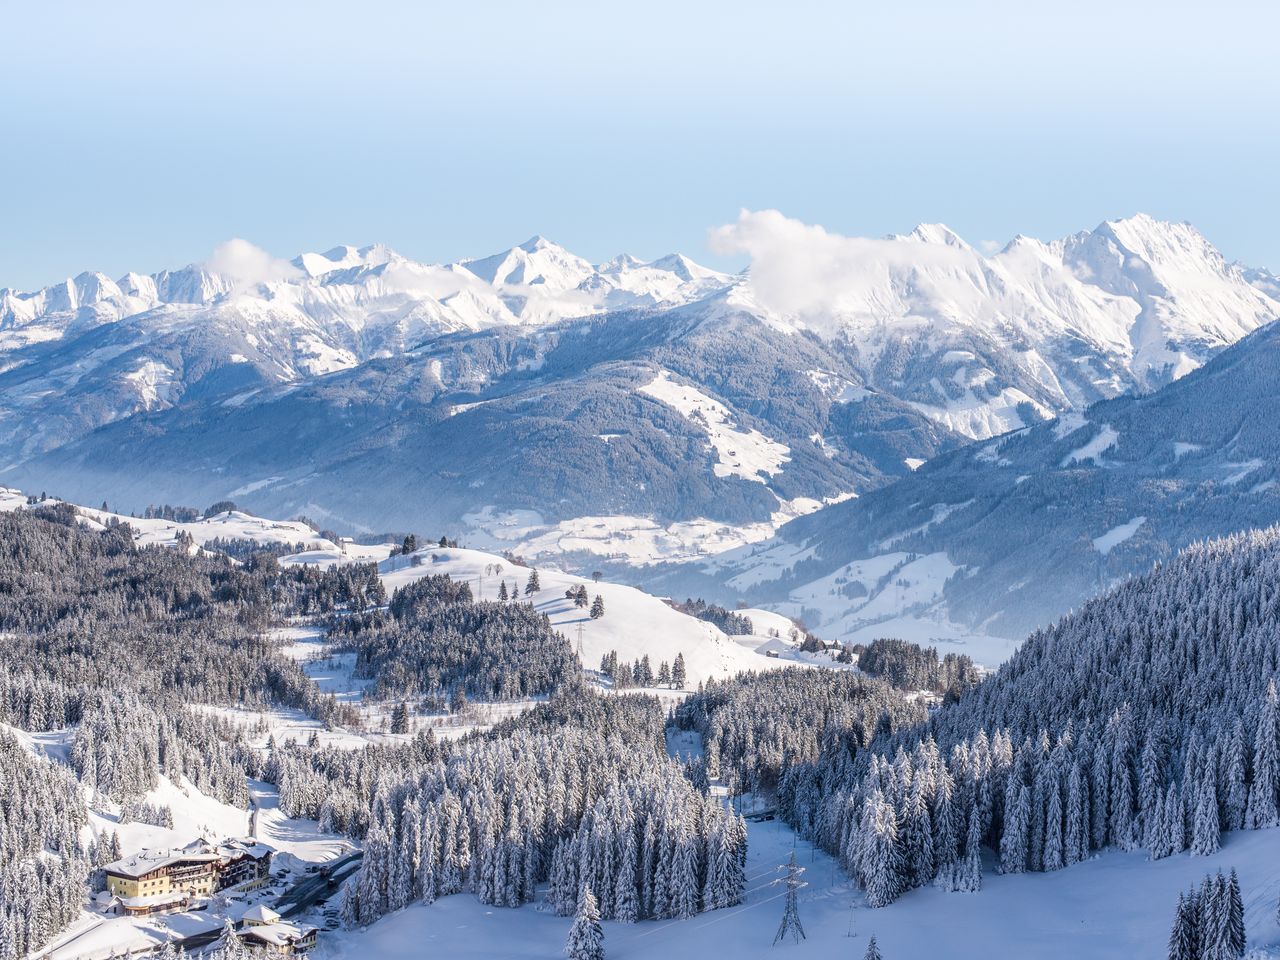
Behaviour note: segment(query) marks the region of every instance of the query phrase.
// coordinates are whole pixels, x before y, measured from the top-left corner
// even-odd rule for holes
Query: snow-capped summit
[[[909,234],[891,239],[912,241],[950,246],[968,250],[970,245],[943,223],[921,223]]]
[[[1193,227],[1137,215],[1050,243],[1019,236],[997,254],[983,255],[943,224],[920,224],[909,234],[878,239],[840,237],[774,214],[744,214],[741,250],[752,255],[749,270],[729,276],[674,253],[649,262],[623,254],[598,265],[541,236],[487,257],[442,264],[418,263],[382,245],[342,246],[281,261],[243,241],[230,241],[203,264],[113,280],[91,272],[32,293],[0,290],[0,445],[10,445],[9,464],[60,446],[106,424],[180,403],[194,385],[208,402],[254,405],[278,385],[302,382],[428,347],[440,337],[498,330],[517,340],[565,320],[636,311],[671,313],[661,335],[695,344],[708,368],[743,338],[766,337],[788,356],[799,333],[835,358],[851,365],[841,376],[861,390],[898,403],[952,433],[987,438],[1130,390],[1149,391],[1193,369],[1217,351],[1280,315],[1274,276],[1231,264]],[[479,374],[458,369],[431,381],[474,384]],[[539,370],[537,350],[524,362]]]
[[[534,236],[524,243],[503,252],[479,259],[462,261],[462,265],[488,283],[514,285],[544,285],[549,289],[561,291],[575,288],[596,271],[590,263],[541,236]]]
[[[397,259],[402,259],[398,253],[385,245],[376,244],[358,248],[348,245],[340,245],[322,253],[302,253],[291,262],[309,277],[318,277],[338,271],[361,267],[371,267],[381,265]]]

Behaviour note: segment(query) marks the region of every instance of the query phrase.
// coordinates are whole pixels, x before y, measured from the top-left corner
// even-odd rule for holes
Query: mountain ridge
[[[1267,274],[1230,264],[1193,228],[1139,216],[1048,243],[1022,238],[985,257],[942,224],[924,224],[905,237],[859,240],[802,230],[782,253],[754,250],[749,270],[730,277],[675,254],[646,263],[623,255],[596,266],[540,236],[491,256],[434,266],[416,263],[383,246],[341,246],[281,262],[241,241],[223,245],[207,263],[117,282],[93,274],[34,295],[0,294],[0,464],[13,479],[92,499],[100,486],[150,502],[221,498],[246,486],[257,509],[325,514],[353,527],[456,523],[478,516],[487,536],[528,529],[510,548],[623,554],[642,563],[663,557],[608,530],[653,522],[691,560],[709,530],[716,549],[757,539],[790,518],[832,501],[869,493],[961,443],[1028,427],[1120,394],[1156,390],[1280,314]],[[746,215],[735,229],[796,227],[779,214]],[[779,451],[764,473],[738,463],[746,449]],[[607,518],[600,537],[582,537],[583,518]]]

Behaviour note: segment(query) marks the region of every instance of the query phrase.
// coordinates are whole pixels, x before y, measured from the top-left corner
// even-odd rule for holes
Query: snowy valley
[[[418,956],[572,956],[649,957],[729,945],[743,957],[794,949],[818,957],[863,955],[873,934],[883,955],[1162,957],[1170,929],[1232,957],[1280,955],[1272,871],[1280,825],[1280,724],[1275,457],[1276,300],[1261,275],[1227,263],[1193,228],[1139,216],[1049,244],[1022,239],[983,255],[940,226],[877,241],[825,236],[803,298],[775,272],[766,238],[804,225],[746,213],[714,242],[751,253],[752,269],[729,276],[676,257],[591,264],[540,238],[493,257],[425,267],[378,247],[305,254],[283,265],[235,245],[201,267],[114,282],[88,276],[32,295],[5,292],[0,407],[7,463],[0,492],[0,812],[11,839],[0,862],[0,960],[311,954],[319,960]]]

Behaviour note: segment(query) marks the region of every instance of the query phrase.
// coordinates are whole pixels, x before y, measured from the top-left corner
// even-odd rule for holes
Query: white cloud
[[[750,259],[748,282],[758,304],[781,315],[810,320],[839,316],[872,317],[909,313],[909,305],[897,302],[904,277],[921,276],[931,267],[940,268],[935,272],[957,274],[973,268],[980,258],[971,248],[940,242],[925,242],[918,237],[874,239],[844,236],[785,216],[777,210],[742,211],[736,222],[709,230],[709,244],[715,252],[728,255],[745,253]]]
[[[276,258],[266,251],[243,239],[235,238],[218,245],[204,265],[209,271],[222,275],[231,281],[236,293],[263,283],[302,277],[301,271],[288,261]]]
[[[980,241],[979,245],[983,252],[989,255],[999,252],[1002,246],[998,241],[989,239]]]

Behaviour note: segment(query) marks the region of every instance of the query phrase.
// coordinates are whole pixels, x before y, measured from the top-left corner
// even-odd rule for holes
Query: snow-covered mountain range
[[[342,248],[280,262],[240,240],[225,244],[204,264],[116,281],[91,273],[30,294],[0,289],[0,463],[9,481],[91,500],[106,493],[132,506],[161,501],[198,503],[227,496],[278,515],[305,511],[340,527],[402,528],[463,522],[517,550],[622,554],[635,561],[731,547],[828,502],[868,492],[969,439],[986,439],[1128,391],[1148,391],[1193,370],[1219,350],[1280,315],[1273,275],[1228,263],[1193,227],[1136,216],[1047,244],[1021,237],[988,257],[939,224],[881,240],[845,238],[762,212],[714,232],[716,247],[749,255],[749,269],[729,276],[675,255],[646,263],[624,256],[595,265],[540,237],[489,257],[439,265],[418,264],[384,247]]]
[[[724,553],[707,563],[648,570],[650,589],[672,593],[701,592],[729,605],[740,600],[797,616],[823,635],[863,641],[880,636],[905,636],[920,642],[954,642],[983,661],[999,660],[1011,650],[992,638],[1019,639],[1127,578],[1143,573],[1196,542],[1280,523],[1280,393],[1275,387],[1280,366],[1280,324],[1272,324],[1222,352],[1205,366],[1149,395],[1117,397],[1061,418],[946,453],[896,483],[789,523],[771,540]]]

